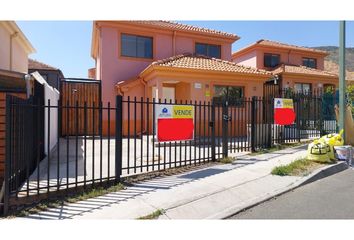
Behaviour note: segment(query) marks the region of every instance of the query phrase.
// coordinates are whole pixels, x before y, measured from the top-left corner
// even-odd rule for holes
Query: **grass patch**
[[[36,214],[42,211],[45,211],[51,208],[56,208],[66,204],[73,203],[104,195],[112,192],[116,192],[125,189],[125,187],[123,184],[119,183],[120,184],[113,185],[107,188],[102,187],[98,187],[94,188],[74,194],[60,199],[54,200],[43,200],[38,204],[34,206],[25,208],[16,214],[8,217],[23,217],[27,216],[31,214]]]
[[[247,155],[254,156],[259,155],[267,153],[270,153],[281,150],[293,147],[301,146],[310,142],[312,141],[302,141],[304,142],[291,143],[287,143],[276,145],[273,147],[265,149],[259,149],[258,151],[250,153]]]
[[[163,209],[159,209],[157,210],[152,213],[145,216],[143,216],[136,219],[140,220],[150,220],[157,219],[160,215],[164,214],[165,211]]]
[[[233,162],[235,159],[236,158],[230,157],[225,157],[227,158],[222,158],[218,160],[220,163],[228,164]]]
[[[271,173],[272,175],[285,176],[303,176],[307,175],[313,171],[313,170],[318,168],[326,164],[327,163],[311,161],[305,158],[304,159],[300,159],[293,162],[289,164],[285,165],[278,166],[272,169]]]

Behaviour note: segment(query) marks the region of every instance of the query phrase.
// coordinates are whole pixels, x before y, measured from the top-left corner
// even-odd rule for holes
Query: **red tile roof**
[[[199,27],[170,21],[149,21],[145,20],[147,21],[129,21],[138,24],[154,26],[161,28],[169,29],[174,30],[178,30],[194,32],[205,33],[223,37],[231,38],[235,40],[239,39],[240,37],[235,34],[212,29]]]
[[[59,70],[59,69],[44,63],[38,61],[33,59],[28,59],[28,69],[46,70]]]
[[[307,47],[293,45],[279,42],[270,40],[262,39],[258,41],[257,42],[243,48],[233,53],[233,55],[237,55],[238,53],[243,52],[249,49],[253,48],[257,46],[266,46],[271,47],[288,49],[295,50],[304,51],[308,52],[321,54],[324,55],[328,55],[328,52],[320,50]]]
[[[245,66],[237,64],[233,62],[228,61],[214,58],[210,58],[205,56],[188,54],[182,54],[153,62],[148,68],[152,66],[169,67],[189,69],[194,69],[212,71],[218,71],[238,73],[254,74],[263,75],[271,75],[272,73],[268,71]]]
[[[336,74],[322,70],[311,68],[305,66],[297,65],[283,64],[281,65],[272,71],[274,75],[275,74],[287,73],[302,74],[315,75],[319,76],[338,77]]]

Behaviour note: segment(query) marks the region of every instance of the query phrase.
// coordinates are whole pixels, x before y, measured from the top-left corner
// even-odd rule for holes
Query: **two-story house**
[[[296,92],[311,92],[317,89],[323,89],[328,87],[335,88],[338,86],[338,77],[337,75],[324,70],[324,59],[328,54],[327,52],[315,49],[286,44],[278,42],[263,39],[232,54],[232,61],[238,64],[266,70],[270,71],[277,76],[279,83],[282,88],[291,88]]]
[[[28,55],[35,52],[35,50],[29,41],[14,21],[0,21],[0,89],[4,90],[21,90],[25,89],[25,83],[23,79],[24,74],[28,72]]]
[[[232,44],[240,38],[234,34],[167,21],[95,21],[93,25],[92,45],[91,54],[96,63],[95,68],[89,70],[90,76],[102,80],[102,102],[115,101],[115,96],[119,94],[125,96],[151,98],[158,98],[170,100],[186,100],[209,101],[214,96],[228,92],[237,93],[239,97],[258,95],[262,94],[262,84],[273,76],[270,72],[250,67],[241,66],[232,62]],[[237,91],[227,91],[232,87]]]

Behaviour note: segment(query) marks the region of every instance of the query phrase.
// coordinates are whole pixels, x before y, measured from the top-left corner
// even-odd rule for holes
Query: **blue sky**
[[[92,25],[92,21],[17,21],[17,23],[38,52],[30,56],[30,57],[61,69],[66,77],[79,77],[86,78],[88,68],[94,67],[94,62],[90,55]],[[319,46],[338,45],[338,22],[334,21],[178,21],[183,23],[230,32],[238,35],[242,38],[233,44],[233,52],[260,39],[269,39],[302,46]],[[354,47],[354,22],[347,22],[347,47]]]

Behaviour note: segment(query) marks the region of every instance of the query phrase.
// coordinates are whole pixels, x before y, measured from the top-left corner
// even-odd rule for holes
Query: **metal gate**
[[[322,130],[330,131],[324,124],[321,98],[308,97],[294,98],[295,111],[298,117],[292,126],[279,126],[274,124],[273,113],[264,109],[273,109],[273,98],[214,98],[212,102],[182,101],[167,102],[155,99],[134,98],[117,96],[115,106],[110,104],[88,106],[87,104],[79,105],[78,101],[73,105],[62,103],[58,105],[42,105],[37,102],[19,100],[13,97],[8,97],[6,107],[6,139],[5,192],[4,204],[5,212],[22,204],[31,204],[36,199],[43,199],[69,193],[71,189],[76,192],[91,186],[116,182],[125,177],[173,168],[201,164],[225,157],[232,153],[252,151],[268,148],[276,144],[287,143],[320,136]],[[190,140],[159,142],[156,138],[156,108],[159,104],[176,105],[191,105],[194,109],[194,138]],[[65,120],[74,123],[75,129],[72,136],[57,137],[57,147],[53,153],[47,145],[49,155],[42,159],[40,152],[33,150],[41,146],[40,133],[44,129],[39,126],[38,116],[45,110],[49,120],[51,113],[59,110],[62,114],[72,109],[72,114],[66,114]],[[101,131],[96,132],[95,124],[89,125],[90,117],[102,127],[102,115],[107,123],[108,135],[104,136]],[[78,132],[81,120],[84,127],[83,132]],[[58,126],[60,130],[62,117],[58,115]],[[96,113],[103,113],[96,119]],[[93,114],[88,117],[89,109]],[[48,141],[51,137],[47,133]],[[110,134],[112,129],[115,134]]]
[[[85,133],[84,118],[85,113],[83,109],[83,105],[87,105],[87,128],[88,134],[93,134],[98,135],[101,130],[101,111],[97,110],[102,103],[101,100],[101,81],[99,80],[84,79],[70,78],[66,78],[60,80],[60,101],[62,106],[72,106],[72,107],[60,112],[61,116],[61,136],[74,135],[78,134],[82,136]],[[76,113],[74,107],[79,105],[78,116],[78,126],[76,126],[75,119]]]

